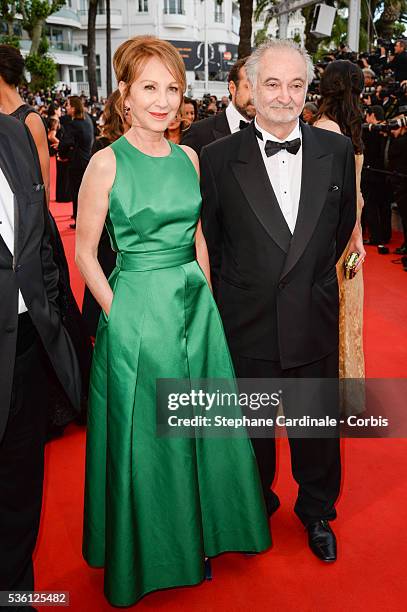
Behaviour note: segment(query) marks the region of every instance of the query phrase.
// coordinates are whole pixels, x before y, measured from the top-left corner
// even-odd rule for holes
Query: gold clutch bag
[[[356,252],[351,252],[346,258],[344,263],[344,267],[345,279],[349,280],[355,277],[356,274],[355,269],[357,265],[359,258],[359,254]]]

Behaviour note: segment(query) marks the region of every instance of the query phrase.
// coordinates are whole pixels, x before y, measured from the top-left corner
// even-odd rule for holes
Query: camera
[[[382,47],[387,51],[385,52],[390,52],[391,55],[394,55],[394,43],[390,40],[379,38],[378,37],[377,44],[380,50],[381,46]]]
[[[198,118],[201,119],[205,118],[207,115],[207,109],[208,107],[211,102],[211,94],[209,93],[205,93],[202,98],[202,101],[200,107],[199,106]]]
[[[381,123],[373,124],[365,123],[362,125],[362,129],[375,132],[384,132],[389,133],[394,130],[396,130],[402,127],[407,127],[407,115],[400,116],[402,117],[392,119],[388,121]]]

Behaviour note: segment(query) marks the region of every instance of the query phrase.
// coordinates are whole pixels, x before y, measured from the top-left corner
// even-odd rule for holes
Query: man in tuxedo
[[[202,221],[210,258],[213,286],[238,378],[338,378],[338,287],[335,265],[347,245],[356,221],[356,200],[354,154],[350,140],[341,135],[312,127],[299,121],[308,85],[314,76],[310,57],[292,41],[268,40],[255,51],[244,65],[253,91],[256,119],[249,128],[205,147],[201,153]],[[336,517],[335,504],[340,489],[340,454],[338,437],[301,439],[290,437],[290,446],[293,475],[299,486],[295,511],[307,529],[310,548],[322,561],[336,560],[336,538],[328,522]],[[274,438],[253,439],[268,513],[272,514],[279,506],[278,497],[271,489],[276,467]],[[285,416],[293,407],[288,403],[284,405]]]
[[[248,126],[256,114],[252,101],[252,97],[244,66],[247,58],[237,60],[230,71],[228,77],[228,86],[231,101],[225,110],[215,115],[194,123],[191,126],[184,134],[181,144],[191,146],[199,155],[203,146],[205,146],[214,141],[236,132]]]
[[[6,115],[0,114],[0,403],[0,591],[34,590],[32,555],[37,537],[42,501],[43,467],[47,401],[44,359],[49,359],[70,401],[79,411],[80,405],[80,373],[74,349],[60,319],[58,304],[58,272],[54,263],[47,222],[45,194],[37,152],[29,132],[22,123]]]

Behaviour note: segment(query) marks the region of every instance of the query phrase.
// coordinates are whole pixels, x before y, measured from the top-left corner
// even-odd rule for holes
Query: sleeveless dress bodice
[[[170,143],[171,153],[164,157],[153,157],[146,155],[133,146],[126,138],[122,137],[111,145],[116,157],[116,175],[110,195],[109,212],[106,222],[114,250],[124,252],[152,252],[170,249],[193,244],[196,228],[200,213],[201,201],[197,173],[192,163],[184,151],[176,145]],[[136,165],[141,165],[143,171],[136,174],[134,170]]]

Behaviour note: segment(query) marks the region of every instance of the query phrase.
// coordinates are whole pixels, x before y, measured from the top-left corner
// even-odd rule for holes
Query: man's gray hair
[[[307,51],[292,40],[280,39],[268,39],[256,48],[249,57],[245,64],[245,68],[248,80],[254,88],[257,79],[258,65],[261,59],[267,51],[293,50],[299,53],[304,60],[307,72],[307,82],[311,83],[315,76],[313,63],[311,58]]]
[[[316,115],[318,112],[318,107],[315,103],[311,102],[306,102],[304,106],[304,109],[306,109]]]
[[[364,75],[367,76],[372,77],[370,78],[375,78],[375,73],[372,69],[368,68],[363,68],[363,70],[362,70]]]

